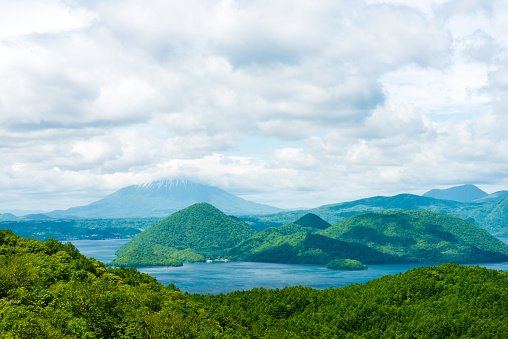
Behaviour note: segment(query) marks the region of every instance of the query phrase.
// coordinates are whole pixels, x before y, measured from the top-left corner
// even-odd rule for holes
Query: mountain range
[[[88,205],[75,207],[65,210],[59,210],[44,214],[54,218],[63,218],[70,217],[103,219],[112,218],[131,218],[166,217],[173,213],[196,203],[206,202],[212,204],[226,213],[231,215],[262,214],[275,213],[283,210],[268,205],[256,203],[240,198],[217,187],[205,185],[185,180],[162,180],[125,187],[99,200]]]
[[[89,205],[74,207],[64,211],[60,210],[47,213],[32,214],[21,217],[8,213],[0,214],[0,223],[12,230],[40,228],[37,233],[41,239],[54,236],[60,239],[74,238],[84,232],[71,232],[65,237],[60,231],[54,234],[53,229],[60,228],[60,224],[56,227],[45,227],[61,220],[79,220],[79,226],[92,229],[96,228],[96,220],[125,220],[123,227],[130,228],[132,219],[137,219],[137,223],[145,224],[142,219],[152,218],[156,221],[165,218],[173,213],[196,203],[204,202],[212,204],[228,215],[235,215],[257,231],[290,223],[300,218],[304,227],[306,222],[304,216],[308,213],[318,216],[326,223],[320,226],[324,228],[348,217],[358,214],[372,212],[411,210],[424,210],[447,214],[461,218],[479,226],[496,236],[508,236],[508,191],[499,191],[488,195],[473,185],[463,185],[444,190],[431,190],[422,196],[411,194],[400,194],[393,196],[378,196],[346,202],[324,205],[308,210],[283,210],[270,206],[247,201],[216,187],[196,183],[184,180],[163,180],[125,187]],[[447,199],[433,198],[425,195],[438,195],[444,192],[448,194]],[[117,225],[110,233],[119,233]],[[481,197],[465,202],[457,200],[468,200],[481,195]],[[146,227],[135,227],[139,232]],[[459,194],[451,197],[450,192]]]
[[[257,232],[239,219],[228,216],[208,203],[198,203],[175,213],[142,232],[125,244],[115,253],[119,256],[110,264],[130,266],[145,262],[151,265],[179,265],[185,261],[203,261],[207,259],[225,258],[244,261],[311,264],[325,264],[337,259],[352,259],[368,264],[411,262],[457,262],[464,263],[487,262],[499,262],[508,260],[508,246],[479,227],[457,217],[428,211],[390,211],[378,213],[368,213],[356,215],[329,226],[316,215],[309,214],[295,222],[305,221],[306,227],[296,223],[289,223],[279,227],[273,227]]]
[[[268,215],[252,216],[244,216],[240,218],[257,230],[261,230],[268,227],[276,227],[293,221],[309,213],[317,215],[327,222],[332,224],[354,215],[371,212],[414,210],[424,210],[456,216],[477,225],[498,236],[508,235],[508,196],[507,191],[500,191],[469,202],[461,202],[453,200],[445,200],[410,194],[401,194],[393,196],[379,196],[347,202],[325,205],[308,210],[286,211]]]

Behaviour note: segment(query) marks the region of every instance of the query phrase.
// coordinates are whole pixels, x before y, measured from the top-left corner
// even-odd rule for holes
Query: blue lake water
[[[137,270],[151,275],[165,285],[173,283],[183,292],[206,294],[226,293],[237,290],[248,290],[258,287],[263,287],[269,289],[300,285],[320,289],[332,287],[336,288],[356,283],[362,283],[389,274],[401,273],[416,267],[438,265],[431,263],[396,264],[386,265],[369,265],[368,270],[358,271],[338,271],[324,269],[324,265],[308,265],[241,262],[199,263],[185,264],[181,267],[151,267],[141,268]],[[110,262],[115,258],[114,251],[130,239],[113,239],[111,240],[77,240],[71,242],[85,255],[104,262]],[[496,263],[476,264],[492,269],[508,271],[508,262]],[[499,238],[499,239],[508,244],[508,238]]]

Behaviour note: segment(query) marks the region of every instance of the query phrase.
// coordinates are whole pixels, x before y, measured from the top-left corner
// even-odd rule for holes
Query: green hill
[[[313,213],[329,223],[333,224],[339,221],[354,215],[371,212],[381,212],[389,210],[428,210],[441,213],[450,214],[458,213],[464,209],[469,210],[482,206],[482,204],[464,203],[447,200],[442,200],[410,194],[401,194],[390,197],[379,196],[356,200],[354,201],[325,205],[308,210],[292,211],[259,216],[243,216],[240,218],[250,224],[255,224],[259,227],[264,223],[272,227],[288,223],[298,219],[309,213]]]
[[[169,258],[163,255],[157,254],[150,252],[145,252],[137,247],[132,247],[110,263],[111,266],[143,267],[146,266],[183,266],[183,261],[175,258]]]
[[[157,282],[155,278],[131,268],[106,268],[103,263],[84,257],[71,243],[65,245],[50,238],[44,242],[18,237],[11,232],[0,230],[0,338],[144,338],[342,338],[508,338],[508,273],[475,266],[468,267],[451,264],[417,268],[404,273],[372,280],[364,284],[356,284],[337,289],[331,288],[320,290],[299,286],[270,290],[262,288],[215,295],[183,294],[172,283],[167,287]]]
[[[491,233],[493,234],[508,235],[508,198],[505,198],[493,205],[489,210],[487,208],[481,221],[481,226]]]
[[[325,205],[308,210],[292,211],[259,216],[244,216],[240,218],[258,230],[270,227],[275,227],[294,221],[309,213],[315,214],[324,220],[332,224],[355,215],[372,212],[415,210],[424,210],[451,215],[464,219],[487,230],[492,234],[498,236],[508,236],[508,215],[503,213],[497,213],[490,214],[498,205],[502,205],[505,197],[502,191],[497,194],[493,194],[491,198],[480,199],[469,202],[462,202],[450,200],[444,200],[409,194],[401,194],[389,197],[379,196],[347,202]]]
[[[257,232],[237,218],[228,216],[210,204],[199,203],[177,212],[142,232],[118,249],[116,253],[118,257],[110,264],[121,266],[179,265],[183,262],[203,261],[208,258],[225,257],[234,260],[265,262],[313,264],[325,264],[335,259],[352,259],[368,264],[407,262],[458,262],[463,263],[508,261],[508,247],[479,227],[456,217],[427,211],[394,211],[356,215],[324,229],[291,223]],[[323,227],[327,224],[316,215],[306,214],[297,221],[305,225]]]
[[[483,203],[496,203],[508,197],[508,191],[504,190],[502,191],[498,191],[490,194],[481,198],[476,199],[472,202]]]
[[[0,213],[0,221],[15,221],[19,219],[19,218],[14,215],[15,214],[7,213]]]
[[[340,222],[319,233],[338,240],[360,243],[385,253],[397,256],[406,261],[433,262],[458,262],[462,263],[485,262],[499,262],[508,260],[508,246],[481,228],[459,218],[443,214],[426,211],[389,211],[380,213],[370,213],[353,216]]]
[[[116,253],[120,258],[130,249],[136,247],[148,254],[160,255],[170,258],[175,253],[179,259],[186,261],[195,261],[196,253],[201,254],[204,261],[205,257],[220,255],[226,249],[231,248],[255,233],[253,229],[243,222],[235,218],[228,216],[213,206],[207,203],[198,203],[177,212],[142,232],[118,249]],[[189,249],[195,250],[188,259],[184,252],[176,252]]]
[[[213,320],[209,312],[171,285],[167,287],[158,283],[156,279],[133,268],[106,268],[104,264],[98,261],[84,257],[71,243],[63,244],[52,239],[43,242],[30,238],[26,239],[16,236],[10,231],[0,230],[0,338],[66,338],[70,339],[93,338],[183,338],[214,337],[214,333],[222,332],[221,326]]]
[[[374,250],[360,243],[354,243],[332,239],[328,237],[313,233],[317,230],[295,224],[287,224],[277,228],[268,228],[254,235],[228,251],[228,257],[234,260],[261,262],[312,264],[326,264],[334,259],[355,259],[367,263],[372,264],[400,262],[400,258]]]
[[[323,220],[323,219],[316,215],[312,213],[307,213],[307,214],[303,216],[293,223],[306,227],[309,227],[319,229],[325,229],[331,226],[331,224]]]

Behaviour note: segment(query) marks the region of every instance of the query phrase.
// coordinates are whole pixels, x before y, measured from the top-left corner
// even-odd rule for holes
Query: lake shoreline
[[[441,265],[443,263],[416,263],[369,265],[368,269],[360,271],[344,271],[326,270],[325,265],[305,264],[290,264],[229,261],[228,262],[208,263],[204,262],[196,263],[186,263],[178,267],[149,267],[137,268],[141,272],[149,274],[165,285],[172,283],[183,292],[203,294],[212,294],[227,293],[240,290],[250,290],[254,288],[279,289],[291,286],[307,286],[318,289],[337,288],[357,283],[363,283],[389,274],[392,275],[405,272],[416,267]],[[71,241],[83,255],[105,262],[115,259],[114,251],[130,239],[112,239],[110,240],[89,240]],[[469,266],[476,265],[498,270],[508,271],[508,261],[498,263],[487,263],[465,264]],[[508,237],[500,237],[501,242],[508,243]]]

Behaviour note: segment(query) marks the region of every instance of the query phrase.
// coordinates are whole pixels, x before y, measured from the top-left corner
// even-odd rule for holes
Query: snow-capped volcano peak
[[[71,208],[65,211],[54,211],[53,213],[60,215],[69,215],[87,218],[133,218],[156,217],[166,217],[172,213],[196,203],[205,202],[211,204],[225,213],[235,215],[260,214],[266,214],[280,212],[278,208],[248,201],[229,193],[217,187],[205,185],[182,179],[164,179],[125,187],[106,197],[89,205]]]
[[[176,188],[182,188],[202,186],[194,182],[189,181],[185,179],[165,179],[144,183],[139,184],[136,186],[136,190],[150,189],[161,190]]]

